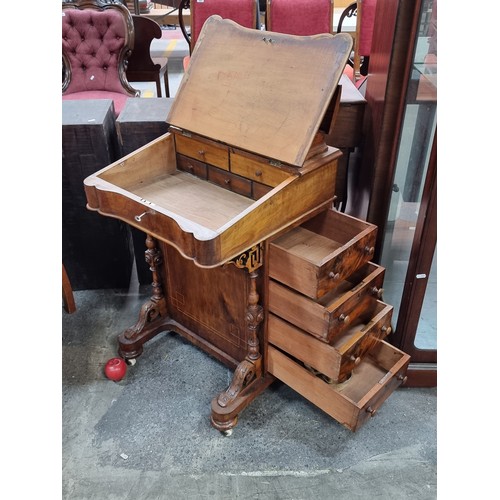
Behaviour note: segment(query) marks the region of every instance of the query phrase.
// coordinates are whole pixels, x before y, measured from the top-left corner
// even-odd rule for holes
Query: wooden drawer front
[[[294,360],[270,344],[267,353],[267,368],[270,373],[288,385],[351,431],[356,431],[369,418],[375,414],[378,409],[394,390],[404,382],[410,356],[383,341],[378,341],[361,363],[356,367],[350,379],[342,384],[329,384],[303,367],[301,363]]]
[[[373,263],[368,263],[334,289],[316,301],[270,279],[269,288],[269,310],[274,313],[325,342],[330,343],[351,325],[355,324],[360,315],[371,314],[375,309],[378,299],[381,295],[385,269]]]
[[[373,317],[348,329],[331,345],[322,342],[302,330],[273,314],[269,314],[268,333],[268,341],[316,370],[335,383],[347,380],[353,370],[377,341],[385,338],[390,332],[393,307],[379,301]]]
[[[334,210],[329,209],[314,217],[305,223],[287,232],[270,243],[269,276],[314,299],[318,299],[337,286],[346,278],[370,260],[373,255],[376,238],[377,226]]]
[[[272,190],[272,187],[256,182],[253,182],[253,198],[257,200],[258,199],[259,199],[265,195],[270,191]]]
[[[208,168],[208,180],[220,186],[242,195],[249,197],[252,197],[252,182],[249,180],[226,171],[209,165]]]
[[[177,154],[177,167],[179,170],[183,170],[203,179],[207,179],[207,166],[205,163],[183,155]]]
[[[244,155],[240,153],[232,151],[230,156],[231,162],[231,171],[237,174],[269,186],[274,187],[278,185],[293,174],[276,166],[270,165],[268,160],[261,160],[249,155]]]
[[[180,134],[175,134],[176,150],[177,152],[208,164],[214,165],[225,170],[229,170],[229,156],[228,147],[213,141],[203,139],[184,136]]]

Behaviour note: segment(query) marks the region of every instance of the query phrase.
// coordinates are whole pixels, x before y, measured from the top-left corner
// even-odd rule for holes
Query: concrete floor
[[[129,290],[75,291],[76,310],[73,314],[62,313],[62,498],[70,500],[159,499],[316,499],[433,499],[437,497],[436,389],[399,388],[358,432],[352,433],[281,382],[276,381],[243,412],[232,436],[226,437],[210,427],[210,400],[230,383],[232,371],[176,334],[165,332],[147,343],[135,366],[128,368],[125,380],[113,382],[105,378],[103,371],[106,360],[116,356],[116,335],[137,321],[139,308],[149,295],[149,287],[132,286]]]

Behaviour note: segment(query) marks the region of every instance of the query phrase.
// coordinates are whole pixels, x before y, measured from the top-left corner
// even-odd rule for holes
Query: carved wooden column
[[[264,318],[264,309],[259,303],[259,295],[257,291],[258,268],[262,266],[263,247],[260,243],[231,262],[237,267],[249,271],[250,289],[248,297],[246,317],[247,341],[247,354],[244,360],[240,362],[234,373],[232,381],[228,388],[212,400],[211,422],[214,427],[225,434],[230,435],[233,428],[237,423],[239,413],[275,379],[271,376],[263,377],[262,360],[259,341],[259,328]]]
[[[151,236],[147,234],[146,243],[145,260],[149,264],[153,280],[152,284],[153,292],[151,298],[142,306],[137,323],[123,332],[118,338],[119,350],[120,356],[127,360],[131,360],[137,358],[143,351],[143,344],[157,334],[165,330],[165,320],[168,320],[166,300],[164,295],[159,271],[159,267],[163,264],[163,258],[161,253],[157,246],[157,241]]]

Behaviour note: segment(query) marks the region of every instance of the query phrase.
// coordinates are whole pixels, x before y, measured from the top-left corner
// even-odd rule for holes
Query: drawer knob
[[[256,172],[255,170],[255,176],[259,177],[262,176],[262,172],[261,170],[257,170]]]
[[[205,155],[205,151],[203,150],[199,150],[198,153],[200,156],[204,156]]]
[[[356,357],[353,355],[351,355],[349,359],[353,362],[354,362],[354,365],[358,366],[361,361],[361,357]]]
[[[373,295],[377,296],[377,298],[381,299],[383,295],[384,289],[382,288],[378,288],[375,286],[373,287],[372,287],[371,291]]]
[[[374,247],[365,246],[363,250],[365,254],[370,255],[372,255],[374,252]]]
[[[402,381],[402,384],[400,385],[404,385],[407,381],[407,376],[404,376],[400,374],[401,375],[398,375],[397,379],[401,381]]]
[[[225,180],[224,178],[224,183],[227,185],[229,185],[231,181],[230,179],[226,178]]]
[[[334,280],[338,280],[340,275],[339,273],[334,273],[333,271],[328,274],[328,277]]]
[[[371,417],[375,416],[376,410],[374,409],[370,406],[366,408],[366,412],[370,413]]]
[[[339,322],[341,322],[345,324],[349,324],[350,320],[350,316],[349,315],[341,314],[338,318]]]
[[[390,327],[384,326],[380,329],[387,335],[390,335],[392,332],[392,328],[389,326]]]

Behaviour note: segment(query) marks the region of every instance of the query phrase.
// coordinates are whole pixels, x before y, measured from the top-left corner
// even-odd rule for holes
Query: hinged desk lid
[[[224,20],[219,16],[212,16],[206,22],[201,32],[167,120],[171,125],[266,157],[297,166],[302,166],[341,76],[352,47],[352,40],[349,34],[302,36],[296,36],[245,28],[229,20]]]

